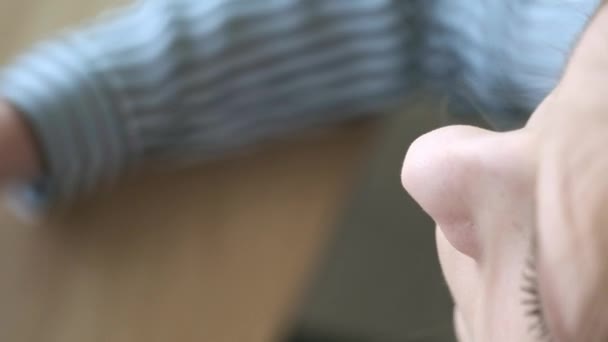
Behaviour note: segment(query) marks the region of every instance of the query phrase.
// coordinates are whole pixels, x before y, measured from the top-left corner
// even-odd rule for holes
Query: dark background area
[[[452,326],[452,303],[440,270],[436,254],[433,223],[401,188],[399,173],[407,148],[416,137],[439,126],[439,122],[446,123],[432,106],[419,105],[405,113],[387,118],[379,132],[377,146],[373,149],[369,164],[364,169],[359,186],[353,192],[352,200],[346,207],[322,266],[304,303],[298,322],[287,342],[345,341],[364,342],[391,342],[454,341]]]

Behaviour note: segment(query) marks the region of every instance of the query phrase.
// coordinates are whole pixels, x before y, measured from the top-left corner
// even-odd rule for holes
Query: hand
[[[506,133],[498,133],[462,126],[443,128],[423,136],[409,148],[403,171],[403,185],[438,224],[437,241],[441,264],[456,303],[456,321],[461,341],[604,341],[608,335],[608,296],[604,288],[608,280],[608,10],[604,6],[582,38],[558,86],[536,111],[524,129]]]
[[[544,295],[551,321],[558,334],[572,340],[592,340],[603,339],[608,332],[598,330],[594,325],[603,326],[608,318],[608,296],[604,294],[608,271],[608,58],[608,7],[604,6],[583,36],[572,56],[569,64],[559,85],[532,117],[527,128],[539,137],[536,204],[539,270],[544,281]]]
[[[10,104],[6,101],[0,99],[0,186],[4,186],[12,182],[29,181],[40,175],[41,171],[41,154],[38,148],[32,131],[19,112]]]

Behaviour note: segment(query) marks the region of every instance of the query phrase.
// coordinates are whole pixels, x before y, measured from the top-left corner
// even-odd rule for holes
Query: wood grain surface
[[[20,342],[155,341],[275,341],[285,327],[330,232],[335,215],[341,208],[373,132],[372,125],[363,123],[340,128],[331,133],[261,148],[254,153],[185,170],[168,172],[142,172],[123,181],[110,191],[104,191],[78,204],[67,212],[33,223],[20,222],[5,208],[0,213],[0,341]],[[0,60],[3,64],[34,41],[49,36],[58,29],[78,22],[118,2],[97,0],[0,0]]]

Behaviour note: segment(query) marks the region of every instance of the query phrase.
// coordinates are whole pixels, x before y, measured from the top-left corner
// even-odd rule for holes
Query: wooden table
[[[369,124],[354,124],[325,135],[265,147],[256,153],[187,170],[161,174],[150,172],[126,180],[110,193],[104,193],[76,206],[71,213],[36,224],[26,224],[17,220],[6,210],[0,211],[0,341],[22,342],[153,341],[275,341],[283,330],[329,233],[335,216],[348,190],[373,131]],[[0,5],[0,62],[5,62],[18,51],[58,28],[92,14],[116,1],[90,0],[1,0]]]

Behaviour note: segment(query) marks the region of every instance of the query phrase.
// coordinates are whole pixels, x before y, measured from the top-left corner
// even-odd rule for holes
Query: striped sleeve
[[[410,82],[408,75],[410,29],[407,17],[412,9],[407,2],[388,0],[329,1],[323,0],[207,0],[145,0],[115,11],[87,27],[63,34],[57,39],[40,44],[7,68],[0,84],[1,93],[25,114],[41,143],[47,163],[46,177],[36,183],[37,197],[45,200],[68,199],[95,188],[101,182],[115,178],[132,165],[141,161],[159,158],[184,161],[208,159],[273,136],[284,135],[294,130],[342,120],[370,111],[383,110],[405,92]]]
[[[428,48],[421,60],[427,78],[433,80],[433,88],[463,102],[464,106],[456,101],[454,108],[477,113],[491,126],[501,130],[517,128],[524,124],[531,113],[542,100],[555,86],[561,77],[563,69],[580,35],[603,0],[541,0],[519,1],[489,0],[480,1],[470,0],[459,1],[440,0],[434,2],[426,39]]]
[[[529,110],[552,87],[564,61],[556,56],[552,46],[569,47],[584,24],[596,0],[579,0],[581,11],[542,0],[530,1],[528,5],[506,6],[503,0],[472,1],[326,0],[142,0],[105,16],[96,22],[39,45],[7,67],[0,82],[0,93],[24,113],[41,144],[46,162],[46,176],[28,188],[30,196],[42,204],[72,198],[96,188],[101,182],[112,180],[143,160],[197,161],[215,157],[271,137],[286,136],[296,130],[343,121],[369,113],[383,113],[396,107],[406,95],[423,88],[473,99],[487,110],[501,112],[512,105]],[[536,82],[539,89],[529,89],[529,69],[549,72],[549,82]],[[529,94],[528,98],[501,97],[496,90]]]

